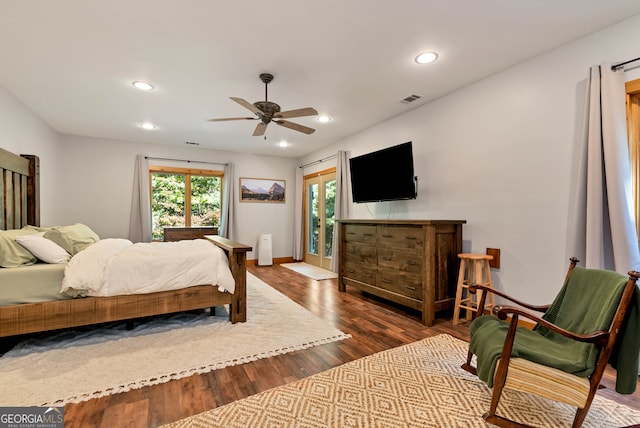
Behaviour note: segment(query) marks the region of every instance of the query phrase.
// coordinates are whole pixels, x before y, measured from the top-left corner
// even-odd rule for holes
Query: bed
[[[6,303],[0,306],[0,338],[24,334],[123,320],[129,320],[156,315],[229,305],[229,318],[231,323],[246,322],[246,253],[253,248],[219,236],[205,236],[210,244],[219,247],[226,256],[235,287],[233,293],[223,292],[211,284],[197,285],[178,289],[140,294],[118,295],[106,297],[88,297],[68,298],[31,302],[24,300],[19,303]],[[17,155],[0,148],[0,212],[0,230],[6,231],[20,229],[26,226],[40,227],[39,158],[32,155]],[[34,274],[32,280],[37,284],[39,276],[63,275],[63,267],[38,263],[31,266],[1,269],[17,270],[8,273],[19,276],[21,268]],[[34,272],[58,269],[58,273]]]

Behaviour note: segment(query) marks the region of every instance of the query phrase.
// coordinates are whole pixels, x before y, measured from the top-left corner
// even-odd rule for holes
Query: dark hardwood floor
[[[337,280],[315,281],[278,265],[270,267],[250,267],[249,271],[298,303],[344,332],[353,336],[349,339],[244,364],[128,392],[65,406],[65,427],[154,427],[199,413],[274,387],[288,383],[368,355],[442,333],[446,333],[467,341],[469,334],[466,323],[454,327],[446,314],[438,319],[434,327],[426,327],[419,322],[420,314],[363,294],[349,287],[346,293],[337,292]],[[603,381],[604,387],[597,394],[640,410],[640,390],[629,396],[618,395],[613,390],[614,374],[608,370]]]

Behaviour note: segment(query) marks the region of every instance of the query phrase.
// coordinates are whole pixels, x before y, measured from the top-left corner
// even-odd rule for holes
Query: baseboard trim
[[[294,260],[293,257],[281,257],[279,258],[273,258],[273,264],[291,263],[295,261]],[[252,266],[259,266],[257,263],[257,259],[250,259],[248,260],[247,261],[247,265]]]

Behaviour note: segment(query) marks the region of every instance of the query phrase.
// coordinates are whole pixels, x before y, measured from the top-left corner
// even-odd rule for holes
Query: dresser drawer
[[[416,249],[424,249],[423,229],[419,228],[398,226],[380,226],[378,230],[378,244],[381,245],[399,248]]]
[[[348,263],[348,261],[345,265],[343,275],[346,278],[355,280],[366,283],[372,285],[378,285],[378,273],[377,269],[354,263]]]
[[[378,265],[387,269],[416,274],[421,274],[423,270],[423,260],[424,256],[420,254],[405,252],[387,248],[378,248]]]
[[[423,299],[421,278],[417,275],[403,274],[390,270],[384,269],[378,274],[380,275],[379,279],[378,286],[392,292],[419,300]]]
[[[378,260],[377,252],[378,250],[374,245],[365,245],[351,242],[347,242],[344,247],[345,255],[344,255],[346,263],[354,263],[368,265],[373,267],[377,266]]]
[[[344,238],[346,242],[355,242],[368,243],[375,244],[376,240],[376,226],[371,225],[351,224],[347,224],[344,228],[345,236]]]

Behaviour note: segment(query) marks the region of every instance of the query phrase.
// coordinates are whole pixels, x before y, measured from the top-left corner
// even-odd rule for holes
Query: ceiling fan
[[[228,118],[208,119],[213,122],[236,120],[260,120],[253,133],[253,136],[260,136],[264,135],[268,124],[272,122],[284,127],[307,134],[312,134],[316,130],[284,119],[307,116],[317,115],[319,113],[313,108],[304,108],[286,111],[282,111],[278,104],[268,101],[267,92],[267,86],[273,79],[273,74],[263,73],[259,75],[260,79],[265,85],[265,100],[256,102],[252,104],[242,98],[230,97],[230,99],[246,108],[255,114],[255,117],[244,117]]]

